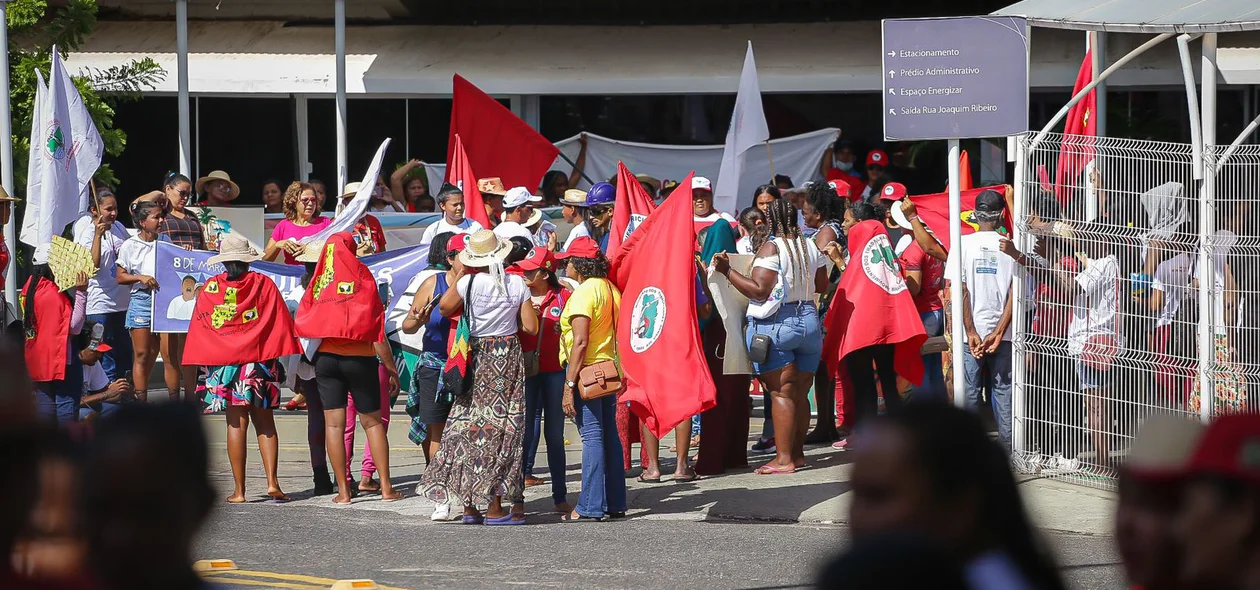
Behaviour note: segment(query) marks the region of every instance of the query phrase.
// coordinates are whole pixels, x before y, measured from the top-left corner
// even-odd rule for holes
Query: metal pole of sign
[[[179,171],[183,176],[192,176],[191,153],[188,57],[187,0],[176,0],[177,46],[178,121],[179,145]]]
[[[0,147],[0,182],[7,193],[12,195],[14,190],[12,131],[12,122],[10,96],[10,75],[8,51],[7,12],[8,0],[0,0],[0,67],[0,79],[3,83],[3,90],[0,94]],[[4,296],[6,302],[16,310],[17,306],[16,284],[17,280],[17,259],[13,257],[5,270]],[[10,215],[3,228],[4,242],[11,248],[16,247],[16,212],[10,203]],[[0,309],[0,316],[5,316],[5,310]]]
[[[348,167],[346,118],[346,52],[345,29],[345,0],[335,0],[335,13],[336,111],[336,127],[337,185],[334,189],[337,195],[342,192],[348,181]]]
[[[966,395],[963,347],[967,345],[963,327],[963,291],[960,255],[948,256],[949,268],[945,274],[951,278],[951,347],[953,379],[952,387],[955,406],[966,407]],[[961,241],[961,227],[960,164],[960,140],[951,138],[948,142],[948,188],[950,223],[949,230],[951,249],[957,254]]]

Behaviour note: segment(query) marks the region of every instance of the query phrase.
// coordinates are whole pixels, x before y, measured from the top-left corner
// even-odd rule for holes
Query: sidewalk
[[[806,450],[810,467],[793,475],[755,475],[750,468],[685,484],[672,484],[666,475],[661,484],[646,484],[627,479],[631,518],[655,520],[745,520],[778,523],[845,524],[852,496],[848,484],[851,456],[844,451],[821,447]],[[280,476],[283,487],[295,501],[276,507],[311,506],[345,510],[382,510],[419,518],[427,525],[433,504],[418,495],[414,491],[425,462],[420,449],[407,439],[406,416],[399,407],[394,413],[395,423],[389,430],[394,483],[406,497],[395,503],[382,503],[377,495],[361,496],[348,506],[333,506],[330,496],[313,498],[304,412],[275,412],[280,445]],[[1019,485],[1035,525],[1046,530],[1092,535],[1110,535],[1116,498],[1109,492],[1046,479],[1022,478]],[[232,487],[225,449],[226,426],[222,414],[205,418],[207,436],[211,444],[211,476],[225,497]],[[566,424],[569,502],[575,502],[580,485],[581,441],[572,422]],[[250,434],[247,473],[247,498],[260,501],[266,489],[255,437]],[[527,509],[533,516],[551,513],[550,484],[526,490]],[[667,450],[673,436],[662,442],[663,472],[672,473],[675,455]],[[358,479],[359,461],[366,440],[360,428],[355,441],[354,477]],[[534,475],[546,477],[544,444],[538,454]],[[750,456],[749,463],[754,467],[765,462],[770,456]],[[760,432],[761,418],[753,417],[752,432]]]

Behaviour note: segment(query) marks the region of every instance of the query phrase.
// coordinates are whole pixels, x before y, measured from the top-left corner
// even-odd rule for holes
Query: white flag
[[[43,107],[47,99],[48,87],[42,72],[36,67],[36,93],[32,117],[26,193],[27,199],[26,208],[20,233],[20,239],[25,242],[28,236],[33,236],[38,232],[40,204],[39,199],[35,198],[39,194],[43,179],[42,135],[44,131]]]
[[[93,176],[100,165],[105,147],[96,127],[54,46],[52,53],[52,65],[47,90],[35,105],[37,113],[33,118],[31,160],[28,169],[27,203],[29,207],[20,237],[21,241],[35,247],[50,243],[53,236],[61,234],[65,227],[87,212],[89,188]]]
[[[337,215],[331,224],[316,234],[299,240],[302,244],[322,242],[335,233],[354,231],[354,227],[363,216],[367,209],[379,175],[385,153],[390,142],[388,137],[379,147],[364,177],[357,194]]]
[[[746,150],[769,140],[769,132],[764,113],[752,46],[749,41],[739,84],[733,115],[727,135],[717,182],[714,190],[716,210],[734,213],[741,207],[751,204],[753,195],[737,195]]]

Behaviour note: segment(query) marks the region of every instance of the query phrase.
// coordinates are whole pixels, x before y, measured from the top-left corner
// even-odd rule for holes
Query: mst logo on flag
[[[646,215],[632,213],[630,219],[622,238],[623,243],[646,218]]]
[[[896,294],[906,290],[906,285],[895,265],[895,257],[889,241],[886,235],[875,235],[866,243],[862,253],[862,263],[864,272],[871,282],[890,294]]]
[[[73,147],[68,150],[62,128],[59,121],[55,120],[47,127],[45,134],[46,140],[44,144],[46,158],[60,161],[72,157],[78,146],[77,142]]]
[[[666,318],[667,308],[665,294],[658,287],[645,287],[636,300],[632,311],[631,324],[633,331],[631,338],[631,348],[636,353],[642,353],[650,348],[655,343],[662,333]]]

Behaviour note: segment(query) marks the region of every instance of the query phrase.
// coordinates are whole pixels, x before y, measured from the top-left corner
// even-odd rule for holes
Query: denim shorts
[[[1110,377],[1110,372],[1106,370],[1101,370],[1091,367],[1078,357],[1075,357],[1075,367],[1078,378],[1079,386],[1082,391],[1088,390],[1105,388],[1109,385]]]
[[[146,329],[151,327],[153,298],[152,292],[148,290],[136,290],[131,293],[125,323],[125,327],[128,329],[142,328]]]
[[[784,303],[774,316],[765,320],[750,318],[746,334],[746,345],[750,346],[755,335],[765,335],[770,339],[771,345],[767,360],[763,363],[753,363],[754,374],[761,375],[775,371],[794,363],[798,371],[812,373],[816,372],[821,361],[822,345],[822,335],[816,307],[812,302]]]

